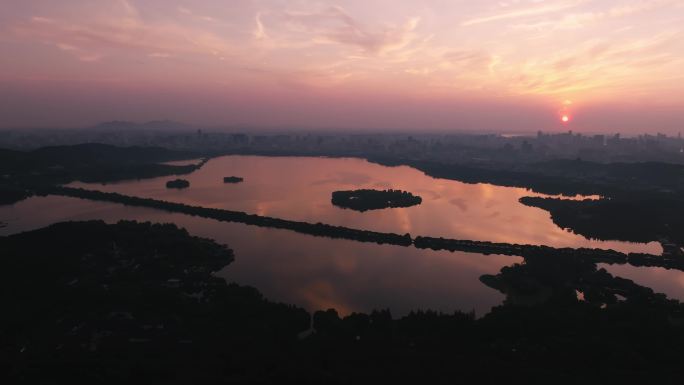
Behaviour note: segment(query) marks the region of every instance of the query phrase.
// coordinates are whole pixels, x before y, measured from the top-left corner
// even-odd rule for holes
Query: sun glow
[[[568,115],[564,115],[561,117],[561,121],[565,123],[569,122],[570,119]]]

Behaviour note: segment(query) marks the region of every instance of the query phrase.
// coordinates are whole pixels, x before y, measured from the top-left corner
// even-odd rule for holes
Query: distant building
[[[594,145],[599,147],[603,147],[605,144],[605,136],[603,135],[594,135],[592,140]]]

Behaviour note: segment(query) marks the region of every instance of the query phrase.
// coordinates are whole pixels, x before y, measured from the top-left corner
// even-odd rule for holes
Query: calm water
[[[413,309],[433,309],[448,312],[456,310],[475,310],[480,316],[504,300],[504,295],[479,283],[481,274],[496,274],[503,267],[523,260],[518,257],[428,251],[405,247],[369,244],[352,241],[312,237],[285,230],[262,228],[223,222],[142,208],[135,208],[109,203],[95,202],[71,198],[50,196],[31,198],[10,206],[0,206],[0,220],[9,224],[4,228],[0,228],[0,236],[38,228],[60,221],[99,219],[114,222],[123,219],[159,222],[171,222],[187,229],[193,235],[207,237],[228,245],[235,251],[236,261],[217,274],[228,280],[256,287],[269,299],[300,305],[309,310],[326,309],[332,307],[345,314],[355,311],[369,311],[379,308],[390,308],[393,314],[402,315]]]
[[[629,279],[640,285],[648,287],[659,293],[663,293],[672,298],[684,301],[684,272],[678,270],[655,267],[637,267],[629,265],[615,265],[599,264],[599,268],[604,268],[610,273],[614,275]]]
[[[539,195],[520,189],[435,179],[409,167],[384,167],[356,159],[298,158],[278,158],[243,156],[228,156],[211,160],[201,170],[184,177],[192,183],[188,190],[171,190],[164,188],[168,177],[104,185],[72,184],[82,187],[212,207],[232,209],[289,219],[328,223],[375,230],[457,238],[579,247],[583,246],[660,253],[660,245],[593,241],[558,228],[545,211],[520,205],[520,196]],[[389,307],[395,315],[402,315],[413,309],[474,310],[481,315],[503,300],[503,295],[479,282],[481,274],[496,274],[504,266],[519,262],[522,258],[427,250],[314,237],[283,230],[261,228],[114,204],[51,196],[33,198],[8,206],[0,206],[1,236],[38,228],[60,221],[98,219],[114,222],[123,219],[176,223],[194,235],[211,238],[235,249],[236,261],[217,274],[231,281],[256,287],[269,299],[300,305],[311,311],[335,307],[343,314]],[[330,193],[336,190],[358,188],[398,188],[422,195],[423,204],[409,208],[381,210],[362,213],[336,208],[330,204]],[[673,271],[656,275],[651,269],[612,267],[608,270],[682,300],[684,273]],[[244,176],[245,182],[238,184],[223,184],[223,176]]]
[[[623,242],[609,242],[590,240],[560,228],[553,223],[548,212],[519,204],[518,199],[524,196],[545,196],[520,188],[503,187],[486,184],[468,184],[450,180],[432,178],[411,167],[387,167],[352,158],[273,157],[249,156],[226,156],[210,160],[200,171],[181,177],[190,181],[191,187],[184,190],[166,189],[165,184],[169,177],[124,182],[106,185],[75,183],[72,186],[116,192],[208,207],[230,209],[287,219],[326,223],[364,229],[395,233],[514,243],[541,244],[558,247],[590,247],[660,254],[663,248],[657,243],[642,244]],[[414,207],[359,212],[335,207],[330,202],[332,191],[360,188],[384,189],[389,188],[405,190],[421,196],[424,203]],[[246,179],[242,184],[223,184],[223,176],[238,176]]]

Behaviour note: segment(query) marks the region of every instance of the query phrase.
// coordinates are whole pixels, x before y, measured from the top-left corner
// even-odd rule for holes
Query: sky
[[[0,127],[80,127],[111,120],[172,120],[204,125],[320,129],[522,132],[539,130],[677,134],[684,126],[684,0],[334,0],[0,0]]]

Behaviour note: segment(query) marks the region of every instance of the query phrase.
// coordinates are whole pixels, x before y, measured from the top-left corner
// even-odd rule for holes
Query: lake
[[[235,251],[235,261],[217,274],[229,281],[256,287],[269,299],[300,305],[309,310],[335,308],[342,314],[389,307],[394,315],[403,315],[411,310],[432,309],[450,312],[459,309],[485,314],[493,306],[500,304],[504,298],[502,294],[480,283],[478,278],[483,274],[495,274],[504,266],[523,261],[518,257],[474,254],[457,252],[422,250],[415,248],[315,237],[284,230],[264,228],[224,222],[143,208],[135,208],[111,203],[95,202],[73,198],[51,196],[31,198],[10,206],[0,206],[0,220],[9,225],[0,229],[0,236],[38,228],[60,221],[102,219],[111,223],[124,219],[176,224],[187,229],[193,235],[210,238],[227,245]]]
[[[256,156],[226,156],[213,159],[194,173],[180,177],[191,182],[191,187],[183,190],[167,189],[165,183],[172,178],[166,177],[101,185],[97,184],[74,183],[70,186],[152,198],[200,206],[243,211],[260,215],[311,222],[319,222],[361,229],[394,233],[499,242],[544,245],[559,247],[586,247],[610,249],[626,252],[643,252],[660,254],[663,250],[657,241],[646,244],[591,240],[560,228],[553,223],[547,211],[523,205],[517,200],[524,196],[549,196],[530,192],[526,189],[496,186],[488,184],[468,184],[456,181],[429,177],[420,171],[406,166],[388,167],[353,158],[270,157]],[[334,206],[330,203],[332,191],[363,188],[406,190],[423,198],[423,203],[418,206],[359,212]],[[244,177],[244,182],[235,184],[223,184],[223,176]]]
[[[387,167],[356,159],[237,156],[227,156],[210,160],[202,169],[183,177],[191,182],[190,188],[183,190],[166,189],[165,183],[170,177],[115,183],[106,185],[75,183],[70,186],[116,192],[203,206],[236,210],[288,219],[327,223],[371,230],[489,241],[542,244],[559,247],[597,247],[628,251],[661,252],[660,245],[590,240],[557,227],[546,211],[521,205],[517,200],[524,195],[544,196],[522,189],[435,179],[409,167]],[[7,224],[0,232],[4,235],[39,228],[59,221],[101,219],[112,223],[122,219],[176,223],[194,235],[213,239],[235,250],[236,261],[216,274],[231,281],[256,287],[269,299],[296,304],[312,311],[334,307],[342,314],[388,307],[397,317],[418,309],[475,311],[480,316],[502,302],[505,296],[478,281],[482,274],[497,274],[502,267],[523,261],[518,257],[429,250],[309,236],[290,231],[228,223],[174,213],[64,197],[32,197],[15,205],[0,206],[0,221]],[[330,203],[331,193],[337,189],[390,188],[406,190],[423,197],[423,203],[418,206],[361,212],[337,208]],[[656,287],[674,298],[681,298],[684,273],[672,271],[656,276],[669,282]],[[651,269],[621,269],[638,283],[648,284],[655,279]],[[223,184],[223,176],[245,177],[244,183]]]

